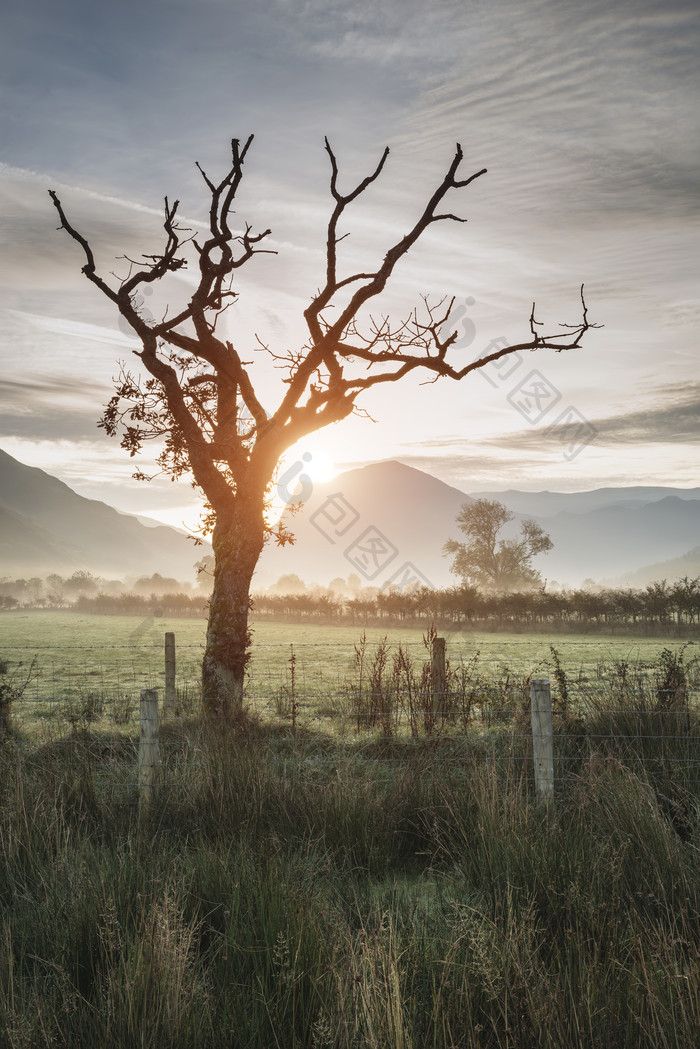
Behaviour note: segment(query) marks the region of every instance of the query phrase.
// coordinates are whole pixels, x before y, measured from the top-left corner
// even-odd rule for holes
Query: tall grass
[[[193,719],[180,726],[178,747],[163,740],[164,767],[150,825],[139,827],[135,797],[113,789],[133,755],[123,742],[111,750],[106,773],[104,741],[73,737],[22,756],[12,736],[0,748],[0,1045],[10,1047],[272,1047],[514,1047],[691,1047],[700,1039],[700,831],[698,783],[685,783],[686,821],[681,831],[665,802],[675,785],[669,760],[648,774],[642,748],[633,762],[634,734],[619,754],[599,743],[581,750],[554,808],[537,805],[528,772],[527,741],[504,725],[470,740],[385,737],[352,743],[251,723],[237,734],[211,736]],[[562,733],[561,747],[575,748],[571,736]]]
[[[495,673],[481,665],[479,650],[466,659],[445,660],[444,689],[434,691],[430,654],[437,632],[431,627],[423,636],[424,658],[399,643],[393,651],[385,635],[372,648],[365,632],[355,645],[354,680],[345,688],[347,708],[336,708],[333,712],[338,720],[352,718],[357,734],[379,728],[385,739],[406,731],[415,739],[423,736],[439,735],[456,727],[464,732],[475,719],[490,724],[512,720],[514,713],[529,709],[529,677],[514,674],[506,666]]]

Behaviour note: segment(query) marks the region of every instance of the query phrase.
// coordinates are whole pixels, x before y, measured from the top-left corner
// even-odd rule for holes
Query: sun
[[[267,514],[270,524],[277,522],[287,506],[299,503],[308,503],[315,487],[333,479],[338,471],[336,464],[321,450],[306,448],[302,450],[293,447],[280,463]]]
[[[333,479],[338,471],[337,466],[325,452],[318,448],[300,447],[296,446],[290,449],[281,461],[278,469],[277,482],[277,487],[288,492],[295,490],[301,491],[317,484],[322,484]]]
[[[304,468],[303,472],[309,476],[314,483],[322,484],[331,480],[336,476],[338,470],[336,465],[326,453],[317,450],[313,452],[307,452],[304,458]]]

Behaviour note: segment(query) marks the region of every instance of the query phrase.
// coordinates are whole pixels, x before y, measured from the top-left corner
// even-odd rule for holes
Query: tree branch
[[[141,263],[131,259],[128,274],[113,287],[98,273],[94,254],[86,238],[71,225],[54,190],[50,192],[61,226],[79,245],[85,258],[84,274],[115,304],[142,342],[138,355],[150,377],[139,381],[125,375],[105,413],[103,425],[112,434],[120,421],[125,427],[125,445],[133,454],[148,437],[166,440],[159,462],[176,477],[189,467],[213,508],[228,514],[256,476],[269,484],[279,457],[297,440],[358,410],[357,398],[371,387],[395,382],[420,369],[431,382],[443,377],[457,380],[510,354],[544,348],[560,352],[578,347],[592,325],[581,285],[581,320],[575,324],[562,324],[558,333],[546,334],[531,305],[528,341],[495,348],[477,360],[458,366],[447,359],[459,333],[448,328],[455,298],[432,303],[424,297],[423,307],[397,323],[380,313],[363,320],[365,307],[383,292],[397,265],[433,223],[467,221],[441,205],[449,193],[469,186],[486,172],[485,167],[462,179],[458,177],[464,154],[459,143],[441,180],[409,231],[392,245],[376,268],[340,276],[338,246],[348,234],[339,235],[339,225],[348,207],[381,177],[390,152],[385,149],[374,169],[347,193],[340,191],[338,160],[327,138],[324,145],[330,162],[330,193],[333,205],[326,229],[326,279],[304,312],[310,341],[299,349],[277,351],[258,340],[277,366],[286,372],[284,393],[274,411],[265,409],[246,365],[231,341],[216,334],[217,322],[237,296],[233,283],[236,272],[256,254],[276,253],[261,246],[271,230],[255,233],[247,223],[238,234],[231,229],[231,215],[243,174],[243,164],[253,140],[251,135],[243,144],[232,138],[230,167],[218,184],[196,163],[210,196],[208,230],[202,244],[178,223],[178,201],[164,203],[165,242],[161,251],[141,256]],[[153,284],[186,266],[188,257],[196,258],[200,276],[188,302],[172,316],[153,323],[139,314],[136,293],[141,286]],[[243,410],[250,412],[250,424],[240,431]],[[120,397],[131,403],[124,412],[119,409]]]

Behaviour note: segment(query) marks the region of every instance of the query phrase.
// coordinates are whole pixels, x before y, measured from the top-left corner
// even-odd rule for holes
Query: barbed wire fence
[[[419,642],[370,649],[327,642],[260,646],[247,689],[247,712],[258,724],[284,732],[294,747],[285,760],[296,760],[319,774],[337,768],[340,748],[346,760],[371,777],[381,765],[404,762],[427,741],[432,745],[431,759],[458,768],[472,762],[508,763],[531,781],[534,794],[550,803],[574,779],[586,761],[615,758],[691,792],[700,786],[700,694],[696,660],[683,663],[683,650],[667,650],[657,662],[634,665],[626,658],[610,658],[579,669],[577,678],[565,672],[554,648],[547,667],[521,668],[515,675],[495,659],[486,667],[474,657],[448,660],[445,639],[432,635],[427,649]],[[24,762],[43,760],[49,748],[89,757],[98,788],[149,810],[155,796],[167,798],[188,786],[183,767],[198,760],[207,744],[199,685],[202,645],[176,645],[173,632],[158,642],[93,646],[19,646],[0,654],[0,741],[12,739]],[[376,740],[395,743],[377,751]],[[416,648],[425,652],[421,661],[412,654]]]

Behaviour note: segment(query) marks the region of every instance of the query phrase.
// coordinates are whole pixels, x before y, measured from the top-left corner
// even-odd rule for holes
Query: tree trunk
[[[245,672],[250,656],[249,650],[251,638],[248,626],[251,580],[264,544],[264,500],[261,494],[258,498],[237,498],[233,515],[218,514],[212,537],[212,542],[215,560],[214,587],[210,603],[205,652],[202,668],[202,684],[205,713],[229,719],[242,714]]]

